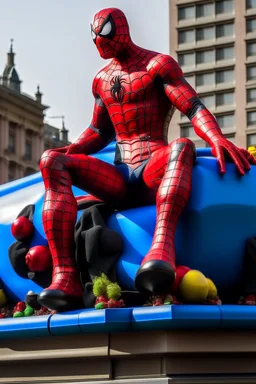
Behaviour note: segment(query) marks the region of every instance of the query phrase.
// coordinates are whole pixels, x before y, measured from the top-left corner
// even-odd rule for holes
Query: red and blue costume
[[[188,201],[191,189],[192,170],[195,159],[195,145],[187,138],[180,138],[168,144],[167,133],[174,110],[178,109],[190,119],[197,134],[211,146],[213,154],[217,157],[221,173],[225,173],[225,156],[229,157],[236,165],[241,175],[250,169],[250,163],[255,165],[255,160],[246,150],[238,148],[224,137],[214,117],[200,101],[194,89],[187,83],[177,62],[170,56],[147,50],[135,45],[131,39],[126,18],[122,11],[114,8],[103,9],[95,15],[91,30],[93,40],[102,58],[111,60],[96,76],[93,82],[93,92],[95,102],[92,120],[89,126],[74,143],[65,148],[49,150],[43,154],[40,166],[46,190],[43,214],[43,223],[53,260],[53,271],[52,284],[39,295],[40,303],[52,309],[65,308],[81,301],[83,291],[73,256],[74,227],[77,215],[77,202],[70,188],[75,185],[107,203],[119,208],[156,203],[157,211],[156,225],[151,247],[136,275],[135,285],[138,290],[156,293],[168,292],[175,278],[175,250],[174,237],[179,218]],[[102,149],[111,142],[116,137],[115,165],[108,164],[89,155]]]

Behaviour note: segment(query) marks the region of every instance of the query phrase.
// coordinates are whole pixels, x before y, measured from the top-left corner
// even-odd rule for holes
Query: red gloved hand
[[[235,164],[240,174],[240,175],[244,175],[246,171],[250,171],[250,164],[256,165],[256,160],[247,150],[240,148],[236,147],[233,143],[229,141],[224,137],[221,136],[212,143],[212,154],[217,158],[221,174],[224,174],[226,171],[225,159],[225,155],[232,160]]]

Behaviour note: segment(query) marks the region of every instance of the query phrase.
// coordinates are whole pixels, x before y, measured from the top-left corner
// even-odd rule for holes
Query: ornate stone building
[[[44,124],[44,150],[48,149],[60,147],[63,147],[71,143],[68,140],[68,132],[69,132],[66,128],[64,122],[64,116],[60,116],[61,119],[62,117],[62,127],[63,128],[59,129],[47,123]]]
[[[0,80],[0,184],[26,176],[38,171],[38,165],[41,155],[45,149],[63,146],[68,144],[68,132],[64,125],[61,131],[57,128],[44,124],[44,112],[48,107],[42,103],[42,94],[38,87],[34,98],[21,92],[21,81],[15,66],[13,47],[12,42],[7,57],[7,62]]]
[[[15,67],[13,47],[11,43],[10,49],[7,55],[7,62],[0,81],[0,184],[34,173],[38,170],[38,163],[40,156],[44,149],[44,127],[43,122],[46,106],[42,104],[42,95],[38,87],[35,99],[25,94],[21,93],[21,81]]]

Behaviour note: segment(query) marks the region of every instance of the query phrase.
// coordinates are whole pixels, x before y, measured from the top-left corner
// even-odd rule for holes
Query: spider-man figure
[[[74,228],[77,215],[77,203],[70,186],[75,185],[102,200],[119,208],[156,203],[157,211],[156,225],[151,248],[143,260],[136,276],[135,285],[138,290],[156,293],[168,292],[175,278],[175,253],[174,238],[178,220],[190,196],[192,170],[195,159],[195,145],[187,138],[181,138],[167,144],[167,130],[175,107],[190,119],[197,134],[211,146],[213,155],[217,157],[221,173],[225,173],[225,154],[235,163],[240,174],[244,175],[256,161],[246,150],[238,148],[224,137],[214,117],[200,101],[195,91],[186,81],[178,64],[172,57],[144,49],[134,44],[130,37],[128,24],[125,15],[119,9],[111,8],[102,10],[95,15],[91,30],[93,40],[102,58],[111,60],[96,76],[93,82],[93,92],[95,103],[91,124],[81,135],[76,142],[65,148],[49,150],[43,154],[40,166],[46,189],[43,217],[43,223],[53,260],[53,273],[52,284],[40,294],[39,300],[41,304],[52,309],[63,309],[77,305],[81,301],[82,289],[72,253]],[[115,166],[108,164],[88,155],[103,149],[115,136],[116,140]]]

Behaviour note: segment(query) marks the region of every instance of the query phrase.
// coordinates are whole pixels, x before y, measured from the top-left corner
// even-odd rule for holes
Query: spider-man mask
[[[114,8],[107,8],[102,10],[95,14],[93,24],[91,24],[91,31],[93,40],[96,45],[101,57],[105,59],[109,59],[114,57],[118,57],[127,47],[130,44],[131,40],[129,32],[129,28],[127,20],[124,14],[121,10]]]

